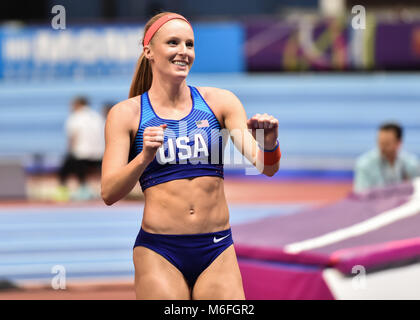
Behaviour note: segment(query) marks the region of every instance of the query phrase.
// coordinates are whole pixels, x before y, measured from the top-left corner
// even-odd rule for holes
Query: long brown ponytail
[[[132,81],[129,93],[129,98],[137,96],[142,94],[150,89],[152,82],[153,77],[152,72],[151,66],[149,60],[145,57],[143,51],[137,62],[135,72]],[[170,12],[163,12],[154,16],[147,22],[145,26],[143,36],[143,40],[147,31],[153,23],[163,16],[172,13]]]

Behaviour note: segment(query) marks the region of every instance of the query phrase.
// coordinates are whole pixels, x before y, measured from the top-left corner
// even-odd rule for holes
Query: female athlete
[[[195,87],[186,85],[186,79],[195,59],[193,29],[187,20],[179,14],[165,12],[155,16],[144,26],[143,51],[139,59],[130,90],[129,98],[115,105],[108,114],[105,131],[106,148],[103,159],[101,186],[101,195],[106,205],[111,205],[127,195],[139,180],[145,199],[144,212],[140,230],[133,249],[133,260],[135,268],[135,289],[137,299],[245,299],[241,276],[233,244],[229,221],[229,212],[224,192],[223,165],[219,154],[225,145],[213,132],[224,130],[229,132],[235,146],[259,171],[268,176],[274,175],[279,169],[280,152],[278,144],[278,120],[267,114],[257,114],[248,120],[242,104],[236,96],[229,91],[211,87]],[[263,138],[258,141],[257,129],[263,129]],[[224,55],[222,46],[218,53]]]

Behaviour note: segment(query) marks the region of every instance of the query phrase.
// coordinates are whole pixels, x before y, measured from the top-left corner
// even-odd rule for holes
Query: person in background
[[[396,123],[386,123],[380,126],[378,134],[378,147],[362,155],[357,159],[355,167],[354,184],[354,192],[363,192],[371,189],[400,183],[404,181],[410,180],[419,175],[419,162],[416,155],[406,152],[400,150],[402,145],[403,131],[402,127]]]
[[[89,107],[89,101],[84,97],[77,97],[73,99],[71,106],[71,113],[66,122],[65,127],[68,139],[68,150],[63,163],[59,171],[60,184],[54,197],[56,201],[78,200],[88,200],[94,198],[94,194],[86,182],[87,173],[92,169],[100,170],[105,145],[104,138],[104,129],[105,121],[102,115]],[[72,194],[66,184],[68,177],[72,174],[76,175],[79,183],[78,189]]]

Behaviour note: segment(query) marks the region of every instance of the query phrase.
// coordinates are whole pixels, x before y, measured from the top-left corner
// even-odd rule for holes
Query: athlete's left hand
[[[264,141],[257,141],[261,146],[264,142],[264,149],[272,149],[276,146],[276,142],[278,137],[278,120],[272,116],[266,113],[262,114],[257,113],[247,121],[247,125],[248,129],[252,129],[252,134],[255,140],[256,138],[256,129],[264,129]]]

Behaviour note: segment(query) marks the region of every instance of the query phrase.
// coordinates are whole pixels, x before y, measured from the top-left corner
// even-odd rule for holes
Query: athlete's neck
[[[163,81],[157,77],[153,77],[151,88],[149,90],[149,98],[155,102],[152,103],[171,108],[171,107],[175,108],[178,106],[185,106],[190,100],[190,91],[187,85],[185,80],[181,82],[177,83],[172,83],[168,81]]]

